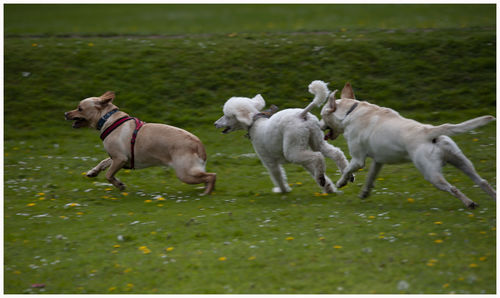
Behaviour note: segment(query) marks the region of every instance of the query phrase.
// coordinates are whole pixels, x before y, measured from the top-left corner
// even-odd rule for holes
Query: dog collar
[[[275,113],[278,111],[278,107],[275,105],[271,105],[271,106],[269,109],[259,113],[255,114],[252,118],[252,123],[248,128],[248,132],[245,136],[250,139],[250,131],[256,120],[261,119],[259,118],[264,118],[268,119],[269,118]]]
[[[347,112],[344,118],[345,119],[349,114],[353,112],[356,107],[357,107],[359,103],[357,101],[356,103],[351,106],[351,107]]]
[[[118,111],[118,109],[113,109],[107,113],[102,117],[100,119],[97,124],[97,125],[96,129],[98,130],[102,130],[101,129],[104,124],[109,118],[112,115]]]

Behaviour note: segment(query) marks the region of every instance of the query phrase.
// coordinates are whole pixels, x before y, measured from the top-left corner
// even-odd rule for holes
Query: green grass
[[[31,5],[6,5],[4,53],[4,293],[274,293],[278,294],[309,293],[496,293],[496,204],[457,169],[445,167],[445,177],[481,206],[473,211],[465,209],[460,201],[430,185],[411,164],[384,166],[372,197],[366,200],[357,199],[366,171],[358,172],[355,183],[345,187],[343,195],[319,196],[320,189],[306,171],[295,165],[285,166],[293,191],[285,195],[271,194],[272,184],[243,131],[223,136],[212,125],[221,115],[223,102],[232,95],[251,96],[261,92],[268,103],[284,108],[305,106],[312,99],[306,88],[313,79],[329,80],[331,88],[341,88],[346,80],[352,83],[358,98],[398,110],[403,115],[428,123],[458,122],[487,113],[495,116],[496,42],[492,5],[404,6],[376,6],[380,13],[367,15],[367,6],[308,6],[299,10],[291,6],[233,6],[230,14],[227,6],[140,6],[130,13],[130,6],[88,6],[82,7],[42,5],[36,17]],[[208,152],[208,170],[218,173],[216,192],[209,197],[198,197],[201,190],[178,181],[172,169],[154,168],[136,171],[120,171],[117,176],[129,187],[124,194],[109,186],[103,175],[93,179],[81,175],[106,156],[95,130],[74,130],[62,115],[85,97],[99,95],[108,90],[117,91],[116,105],[147,122],[162,122],[188,129],[201,138]],[[490,124],[474,132],[453,137],[484,179],[496,186],[496,125]],[[309,16],[340,11],[346,22],[334,25]],[[184,11],[183,17],[162,30],[167,21],[162,18],[164,10]],[[215,13],[236,19],[232,28],[222,21],[208,22]],[[327,169],[332,181],[340,178],[334,163],[328,160]],[[450,12],[444,21],[437,18],[435,8]],[[343,137],[332,143],[349,153]],[[49,11],[59,13],[58,21],[46,22]],[[265,28],[270,15],[274,15],[275,28]],[[307,20],[302,28],[291,26],[297,19]],[[408,17],[408,8],[421,12],[419,17]],[[154,37],[149,34],[183,34],[179,36]],[[380,14],[391,15],[384,27]],[[46,284],[44,289],[31,288],[32,284]],[[98,22],[84,22],[92,14]],[[357,16],[363,16],[364,24],[358,24]],[[145,22],[134,21],[148,15]],[[63,38],[66,33],[80,36]],[[293,12],[297,18],[286,19]],[[98,37],[102,33],[113,37]]]

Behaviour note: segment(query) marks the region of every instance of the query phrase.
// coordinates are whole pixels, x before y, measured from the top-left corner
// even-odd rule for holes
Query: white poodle
[[[339,169],[343,172],[348,163],[343,152],[339,149],[327,143],[324,139],[318,118],[308,112],[315,106],[321,106],[327,98],[329,93],[326,82],[320,81],[313,81],[309,86],[309,92],[315,95],[313,102],[304,109],[285,109],[272,115],[268,112],[259,112],[265,107],[265,101],[260,94],[253,98],[233,97],[226,102],[223,108],[224,115],[214,123],[217,128],[225,128],[223,134],[237,130],[246,130],[256,152],[263,164],[268,170],[275,186],[273,192],[283,193],[291,191],[282,164],[287,163],[295,163],[301,165],[308,170],[322,188],[324,192],[329,193],[337,192],[335,185],[325,174],[326,167],[323,155],[334,160]]]

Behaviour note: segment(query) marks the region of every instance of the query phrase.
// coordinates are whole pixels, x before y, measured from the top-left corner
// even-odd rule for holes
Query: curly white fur
[[[268,119],[254,116],[265,106],[265,102],[260,94],[253,98],[233,97],[226,102],[223,108],[224,115],[214,123],[217,128],[225,128],[223,133],[239,130],[248,130],[252,144],[257,154],[268,171],[275,186],[272,192],[288,192],[292,189],[288,185],[285,172],[281,164],[286,163],[296,163],[306,168],[326,193],[338,192],[335,186],[325,173],[326,167],[324,156],[332,158],[342,172],[347,165],[347,161],[342,151],[324,141],[319,122],[316,116],[309,114],[307,109],[288,109],[278,112]],[[325,101],[329,91],[324,82],[320,81],[314,81],[309,86],[310,92],[316,95],[309,109],[316,105],[320,105]]]

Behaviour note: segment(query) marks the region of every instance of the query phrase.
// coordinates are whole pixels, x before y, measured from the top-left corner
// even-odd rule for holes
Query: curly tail
[[[328,96],[330,91],[329,90],[326,83],[320,80],[315,80],[309,84],[309,92],[315,96],[313,100],[300,114],[300,118],[305,118],[308,112],[315,106],[320,107],[326,100]]]

